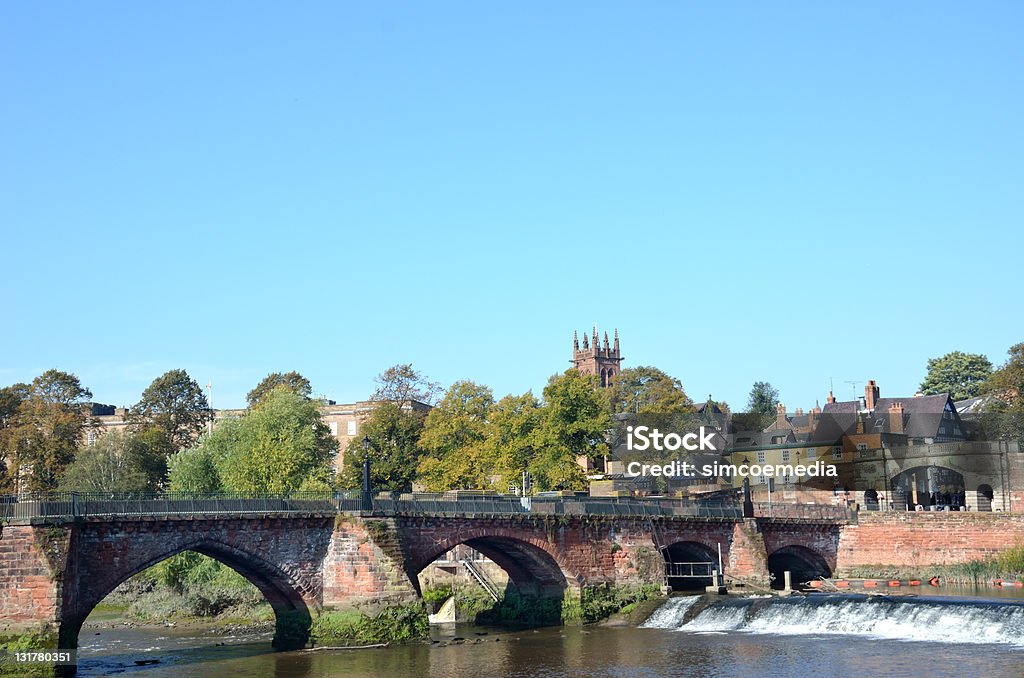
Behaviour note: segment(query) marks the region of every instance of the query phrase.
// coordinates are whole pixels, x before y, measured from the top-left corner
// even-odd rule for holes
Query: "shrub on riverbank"
[[[425,608],[420,604],[384,608],[374,618],[354,610],[338,611],[325,611],[314,618],[309,636],[315,645],[351,645],[396,642],[425,638],[429,635],[429,625]]]

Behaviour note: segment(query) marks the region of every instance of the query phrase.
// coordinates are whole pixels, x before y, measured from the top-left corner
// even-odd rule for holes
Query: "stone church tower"
[[[572,365],[581,373],[585,375],[598,375],[602,387],[609,386],[621,370],[620,365],[621,359],[617,328],[614,332],[614,343],[610,346],[607,332],[604,333],[603,346],[600,345],[596,324],[591,339],[584,335],[582,349],[577,334],[574,330],[573,351]]]

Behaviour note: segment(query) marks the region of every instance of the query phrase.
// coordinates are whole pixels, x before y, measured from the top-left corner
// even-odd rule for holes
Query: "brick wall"
[[[325,607],[357,609],[368,614],[373,614],[383,607],[414,602],[418,595],[412,579],[405,569],[402,548],[394,519],[385,518],[363,519],[351,517],[339,517],[330,536],[330,543],[321,566],[323,587],[322,602]]]
[[[0,631],[20,631],[36,627],[42,623],[55,621],[60,605],[62,587],[60,579],[54,576],[54,570],[47,552],[54,560],[54,565],[61,565],[67,548],[67,537],[61,528],[52,529],[23,526],[3,525],[0,529]]]
[[[841,575],[857,567],[875,565],[925,568],[930,565],[954,564],[991,556],[1016,545],[1024,544],[1024,514],[953,512],[912,512],[862,513],[858,524],[843,527],[838,545],[837,572]]]

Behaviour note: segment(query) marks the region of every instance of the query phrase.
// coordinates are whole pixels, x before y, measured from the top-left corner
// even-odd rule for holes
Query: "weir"
[[[890,639],[950,643],[995,643],[1024,647],[1024,601],[962,600],[853,595],[814,595],[788,598],[754,598],[722,599],[717,597],[685,596],[672,598],[652,614],[642,627],[674,630],[693,633],[726,632],[785,635],[856,635]]]

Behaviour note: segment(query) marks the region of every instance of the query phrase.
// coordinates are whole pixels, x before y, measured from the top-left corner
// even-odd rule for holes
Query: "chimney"
[[[836,400],[832,392],[831,389],[827,398],[827,404],[831,404],[836,402]]]
[[[904,412],[902,402],[897,402],[890,405],[888,413],[889,415],[889,428],[891,433],[902,434],[904,433]]]
[[[880,391],[875,380],[869,380],[869,381],[865,388],[865,405],[868,410],[873,411],[879,398]]]
[[[865,433],[865,426],[864,417],[863,413],[857,413],[856,432],[857,434],[861,434]]]
[[[777,404],[777,411],[776,424],[777,428],[788,428],[788,423],[786,415],[786,406],[781,402]]]
[[[811,433],[813,433],[815,429],[816,419],[816,415],[820,412],[820,408],[816,407],[809,411],[807,421],[808,428]]]

